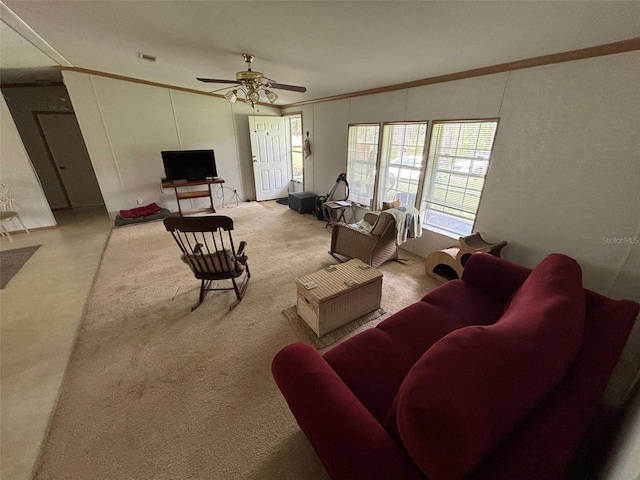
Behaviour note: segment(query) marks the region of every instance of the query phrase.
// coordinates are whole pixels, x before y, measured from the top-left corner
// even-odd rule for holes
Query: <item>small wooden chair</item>
[[[15,219],[19,222],[25,232],[30,235],[30,233],[20,218],[18,212],[14,210],[14,200],[11,196],[11,193],[8,185],[0,182],[0,236],[6,236],[11,244],[13,241],[9,232],[4,225],[4,223]]]
[[[246,242],[242,241],[236,251],[231,232],[233,228],[233,220],[226,216],[205,216],[203,217],[169,217],[164,220],[165,228],[172,234],[182,253],[181,258],[192,270],[196,278],[201,280],[199,302],[193,307],[192,311],[201,305],[208,291],[221,290],[234,290],[237,298],[235,302],[231,304],[230,310],[236,307],[242,299],[246,290],[250,276],[249,266],[245,252]],[[227,280],[232,281],[232,286],[216,288],[211,287],[212,281]],[[240,285],[235,279],[244,276]]]
[[[478,232],[471,235],[458,238],[461,246],[454,246],[441,250],[430,253],[425,260],[425,268],[428,275],[440,281],[445,282],[454,279],[461,278],[466,263],[468,259],[473,253],[480,252],[485,252],[499,257],[501,249],[508,244],[504,241],[495,244],[487,243]]]

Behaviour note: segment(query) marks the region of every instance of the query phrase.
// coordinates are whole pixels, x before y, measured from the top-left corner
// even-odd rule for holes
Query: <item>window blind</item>
[[[375,188],[376,176],[376,167],[378,155],[380,125],[376,124],[360,124],[349,126],[347,160],[347,180],[349,184],[349,200],[367,207],[372,208]]]
[[[381,172],[379,198],[387,202],[398,200],[404,205],[415,206],[417,194],[424,162],[423,158],[425,147],[427,128],[427,122],[413,122],[409,123],[385,124],[383,132],[383,145],[381,159]]]
[[[471,233],[479,204],[489,163],[498,121],[467,121],[465,122],[434,122],[428,157],[428,165],[425,183],[424,211],[425,227],[450,236],[467,235]]]

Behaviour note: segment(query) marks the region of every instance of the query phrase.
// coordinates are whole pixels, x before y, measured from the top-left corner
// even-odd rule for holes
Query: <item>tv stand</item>
[[[162,180],[161,182],[162,188],[173,188],[176,198],[180,215],[184,215],[181,209],[180,201],[189,199],[209,197],[211,204],[211,208],[214,214],[216,211],[214,205],[212,186],[216,184],[223,184],[224,180],[221,178],[215,177],[217,178],[203,180],[175,181]],[[179,188],[188,187],[199,186],[201,185],[205,185],[207,186],[206,190],[202,189],[191,191],[178,191]]]

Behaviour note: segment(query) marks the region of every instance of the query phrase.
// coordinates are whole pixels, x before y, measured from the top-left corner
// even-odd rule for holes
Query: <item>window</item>
[[[287,115],[291,148],[292,180],[295,182],[303,183],[303,147],[302,124],[302,117],[299,113],[294,115]]]
[[[347,179],[349,186],[349,200],[372,209],[374,198],[376,175],[376,171],[379,143],[379,134],[380,126],[376,124],[349,125],[347,161]]]
[[[418,190],[420,183],[420,178],[424,163],[424,153],[426,138],[427,122],[416,123],[388,124],[384,125],[382,148],[379,198],[385,202],[400,200],[402,205],[415,206]]]
[[[472,231],[489,163],[498,122],[494,120],[488,121],[467,121],[433,122],[424,189],[424,209],[422,213],[423,226],[428,229],[455,238],[459,236],[469,235]]]

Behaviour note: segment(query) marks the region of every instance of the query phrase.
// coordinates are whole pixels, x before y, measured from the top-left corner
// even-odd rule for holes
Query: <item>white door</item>
[[[105,204],[76,118],[74,114],[48,113],[39,113],[37,117],[46,143],[56,167],[72,208]]]
[[[285,127],[285,121],[284,117],[249,116],[249,122],[256,196],[257,201],[277,199],[287,197],[288,193],[288,184],[291,178],[290,169],[290,159],[287,146],[288,139]]]

